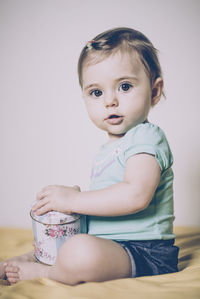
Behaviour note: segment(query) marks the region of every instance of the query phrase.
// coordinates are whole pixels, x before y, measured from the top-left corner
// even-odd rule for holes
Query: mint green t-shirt
[[[130,215],[111,217],[88,216],[88,233],[99,237],[116,240],[145,240],[168,239],[174,238],[173,229],[174,212],[173,209],[173,172],[171,167],[173,162],[173,157],[164,132],[156,125],[147,122],[138,125],[127,132],[123,137],[112,143],[102,146],[95,158],[91,178],[91,190],[96,190],[104,188],[123,181],[125,167],[127,159],[132,156],[141,153],[146,153],[155,156],[161,170],[161,176],[159,184],[149,205],[145,210]],[[123,201],[123,193],[122,195],[122,203]]]

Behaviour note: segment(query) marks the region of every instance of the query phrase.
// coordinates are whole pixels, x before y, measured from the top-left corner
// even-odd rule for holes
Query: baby
[[[38,216],[52,210],[69,214],[74,213],[87,215],[88,233],[75,235],[65,242],[59,251],[55,264],[51,266],[44,265],[36,262],[32,253],[5,262],[1,268],[2,276],[5,273],[10,284],[23,280],[39,277],[46,277],[69,285],[73,285],[83,282],[96,282],[116,279],[169,273],[177,271],[178,256],[178,248],[174,245],[173,222],[174,218],[173,209],[173,173],[172,169],[173,157],[164,132],[157,126],[148,122],[148,116],[150,109],[158,103],[163,93],[163,82],[161,69],[157,55],[157,51],[147,37],[140,32],[129,28],[117,28],[107,31],[97,36],[86,45],[81,52],[78,64],[79,80],[88,114],[91,119],[97,127],[107,132],[108,142],[101,147],[94,160],[94,165],[92,171],[90,191],[81,192],[78,188],[63,186],[47,186],[37,194],[37,203],[33,206],[33,210]]]

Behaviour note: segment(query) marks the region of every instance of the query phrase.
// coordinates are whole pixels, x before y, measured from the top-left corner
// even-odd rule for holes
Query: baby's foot
[[[14,262],[8,262],[5,266],[5,270],[7,278],[10,284],[14,284],[22,280],[29,280],[40,277],[48,277],[49,266],[43,265],[39,263],[33,262],[23,262],[18,261]]]
[[[6,279],[5,268],[4,264],[8,264],[6,263],[13,261],[11,262],[20,261],[25,261],[29,262],[28,261],[32,262],[36,261],[34,256],[34,252],[31,252],[27,253],[23,255],[14,257],[4,261],[0,262],[0,279]]]

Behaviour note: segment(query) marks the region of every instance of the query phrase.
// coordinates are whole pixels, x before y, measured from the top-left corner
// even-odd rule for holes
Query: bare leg
[[[5,275],[5,269],[4,269],[6,264],[10,262],[16,262],[14,261],[23,262],[35,262],[34,252],[32,251],[30,252],[29,252],[20,256],[13,257],[4,261],[1,261],[0,264],[0,279],[4,279]]]
[[[73,285],[83,282],[96,281],[104,281],[114,279],[125,278],[131,276],[131,266],[130,259],[127,253],[120,245],[113,241],[82,234],[83,235],[77,235],[71,238],[61,247],[55,265],[51,266],[47,266],[37,263],[20,261],[10,262],[6,268],[6,274],[10,283],[15,283],[21,280],[32,279],[38,277],[46,277],[66,284]]]

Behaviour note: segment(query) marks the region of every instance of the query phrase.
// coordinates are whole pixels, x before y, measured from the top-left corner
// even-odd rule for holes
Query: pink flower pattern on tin
[[[61,225],[63,226],[57,225],[47,225],[47,226],[45,230],[45,235],[46,235],[51,238],[55,239],[64,237],[65,236],[72,236],[72,235],[80,233],[80,229],[78,228],[70,227],[66,225]]]
[[[42,242],[35,242],[34,245],[35,253],[36,257],[44,258],[48,260],[51,263],[55,261],[56,256],[53,256],[51,255],[42,248]]]

